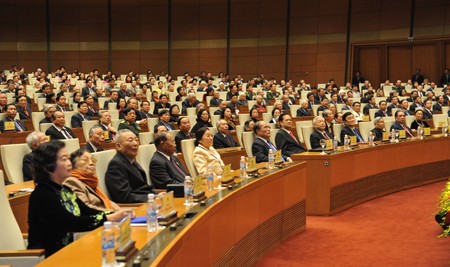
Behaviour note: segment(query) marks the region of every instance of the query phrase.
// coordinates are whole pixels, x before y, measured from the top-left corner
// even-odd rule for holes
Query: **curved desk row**
[[[330,215],[368,200],[397,191],[431,182],[448,179],[450,172],[450,138],[437,136],[421,140],[412,140],[391,144],[381,144],[374,147],[364,146],[351,151],[322,155],[317,152],[310,152],[292,155],[294,161],[308,161],[307,176],[307,215]]]
[[[174,231],[165,229],[156,234],[147,232],[146,227],[132,227],[132,239],[136,241],[136,247],[140,250],[139,254],[144,260],[141,266],[180,266],[188,264],[192,266],[202,266],[223,265],[234,266],[243,265],[248,266],[255,262],[265,251],[286,238],[305,229],[306,221],[306,163],[298,163],[277,171],[273,171],[259,178],[245,179],[233,190],[224,189],[220,191],[213,191],[207,202],[206,206],[195,205],[188,210],[183,204],[183,199],[175,199],[175,203],[179,216],[189,211],[197,214],[189,219],[184,219],[183,224]],[[66,266],[100,266],[101,260],[101,227],[87,234],[42,262],[39,266],[58,266],[62,263]],[[136,214],[141,216],[145,214],[145,204],[136,210]]]

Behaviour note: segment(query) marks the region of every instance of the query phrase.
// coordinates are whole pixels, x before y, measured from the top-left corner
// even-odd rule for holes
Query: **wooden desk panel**
[[[434,137],[430,139],[406,141],[394,144],[383,144],[372,147],[364,146],[356,150],[321,156],[319,152],[308,152],[291,156],[296,161],[307,161],[308,165],[307,172],[307,213],[313,215],[330,215],[368,200],[397,191],[431,182],[447,179],[450,174],[450,138]]]
[[[8,198],[9,202],[10,202],[11,208],[19,226],[22,233],[28,233],[28,205],[29,201],[30,193],[20,193],[16,195]],[[6,186],[7,194],[14,192],[14,193],[21,189],[26,188],[34,188],[34,181],[28,181],[21,183],[13,184]]]
[[[306,196],[305,192],[306,184],[306,163],[293,165],[281,170],[273,172],[261,178],[244,180],[241,187],[231,190],[212,191],[206,207],[194,206],[189,209],[198,213],[190,222],[186,221],[175,231],[164,230],[156,234],[147,232],[146,227],[132,227],[132,239],[136,241],[136,247],[151,258],[143,262],[141,266],[182,266],[189,262],[189,265],[210,266],[221,263],[233,266],[250,265],[256,261],[262,253],[270,247],[292,235],[304,230],[306,222]],[[87,234],[42,262],[37,266],[56,266],[64,262],[64,266],[100,266],[101,258],[101,227]],[[183,204],[183,199],[178,198],[174,201],[180,216],[188,210]],[[141,215],[145,214],[145,204],[136,210],[136,214]]]

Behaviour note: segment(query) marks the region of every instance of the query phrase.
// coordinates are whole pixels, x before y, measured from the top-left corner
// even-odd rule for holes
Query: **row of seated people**
[[[68,227],[73,225],[76,220],[69,210],[59,207],[56,203],[59,197],[44,198],[44,194],[55,191],[74,196],[77,201],[69,205],[83,210],[77,217],[98,214],[98,221],[89,221],[91,227],[80,227],[76,229],[89,230],[106,220],[117,220],[130,213],[121,209],[116,203],[141,203],[146,201],[149,193],[158,194],[155,188],[163,189],[170,183],[184,183],[184,177],[190,174],[175,155],[176,151],[176,139],[171,133],[163,133],[157,136],[154,142],[156,150],[149,164],[151,183],[147,182],[145,171],[135,160],[139,149],[139,141],[135,134],[128,130],[122,130],[118,132],[116,143],[116,155],[109,161],[105,176],[106,188],[111,199],[99,188],[99,182],[96,174],[94,158],[85,150],[76,151],[69,157],[60,144],[54,141],[38,145],[34,151],[32,160],[36,175],[34,179],[38,181],[37,186],[30,199],[30,209],[29,220],[30,228],[29,237],[30,241],[29,248],[45,248],[47,257],[69,243],[71,239],[59,243],[69,232]],[[270,142],[271,128],[266,121],[257,121],[253,128],[256,137],[252,145],[252,151],[258,162],[267,162],[269,149],[282,149],[283,161],[290,161],[290,154],[301,153],[304,149],[299,141],[292,133],[292,120],[289,115],[281,114],[279,118],[279,122],[282,129],[277,133],[275,145]],[[199,175],[205,175],[209,165],[215,168],[223,168],[224,164],[219,153],[213,147],[215,137],[207,126],[196,130],[195,147],[191,155],[196,169]],[[356,120],[351,112],[346,112],[343,116],[345,126],[341,133],[357,137],[360,142],[360,133],[354,127]],[[324,129],[326,125],[323,117],[314,118],[315,132],[311,134],[311,143],[315,142],[315,135],[320,135],[318,139],[334,137]],[[396,122],[391,129],[405,129],[409,137],[414,137],[409,132],[409,127],[405,126],[405,115],[403,111],[397,111],[395,115]],[[62,216],[66,222],[57,225],[49,222],[57,216]],[[221,128],[228,130],[227,122],[222,122]],[[56,163],[52,168],[48,167],[47,161]],[[104,136],[99,126],[98,138]],[[41,171],[43,167],[47,168],[45,172]],[[46,140],[41,136],[40,140]],[[47,179],[41,179],[47,175]],[[379,118],[377,123],[383,119]],[[47,211],[43,212],[44,207]]]

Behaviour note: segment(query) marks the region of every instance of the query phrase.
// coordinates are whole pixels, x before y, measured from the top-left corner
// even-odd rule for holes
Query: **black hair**
[[[86,105],[88,104],[84,101],[80,101],[79,103],[78,101],[77,107],[79,108],[82,106],[80,105],[86,104]]]
[[[203,127],[199,129],[198,129],[195,134],[195,139],[194,143],[196,147],[197,146],[201,143],[199,143],[203,137],[206,131],[209,131],[209,128],[207,127]]]
[[[210,114],[208,110],[204,109],[200,109],[197,113],[197,119],[196,117],[197,122],[202,122],[201,117],[201,116],[204,110],[205,111],[208,113],[208,117],[210,118]]]
[[[70,154],[70,160],[72,164],[72,168],[75,168],[76,163],[76,159],[83,155],[86,151],[84,148],[79,148],[81,149],[78,149]]]
[[[224,108],[220,115],[221,120],[222,119],[226,118],[223,116],[225,116],[225,112],[227,108],[228,109],[232,112],[231,108],[227,106],[227,107]]]
[[[57,140],[53,140],[42,144],[35,149],[33,153],[34,154],[33,159],[33,166],[34,176],[35,183],[39,184],[41,182],[46,182],[50,181],[50,173],[54,172],[57,166],[57,155],[60,150],[65,147],[65,143]]]
[[[352,112],[347,112],[343,114],[342,118],[345,123],[347,117],[354,114],[350,113]]]

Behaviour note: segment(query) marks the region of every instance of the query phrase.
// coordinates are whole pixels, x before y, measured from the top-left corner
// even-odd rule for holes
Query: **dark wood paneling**
[[[410,78],[412,74],[411,69],[411,46],[393,46],[388,48],[388,79],[393,80],[402,79],[400,80],[405,81]]]
[[[450,42],[445,44],[445,52],[444,50],[445,57],[444,68],[449,68],[450,70]]]
[[[367,47],[363,48],[360,48],[358,52],[360,53],[358,54],[359,62],[355,66],[353,75],[358,71],[360,71],[362,76],[367,80],[371,81],[372,85],[377,85],[381,83],[381,48],[377,47]]]
[[[414,68],[410,70],[411,76],[414,72],[415,68],[421,68],[423,75],[433,81],[438,81],[439,77],[437,76],[439,75],[437,67],[438,66],[437,59],[437,50],[435,44],[426,44],[422,45],[414,45],[412,48],[411,67]]]

